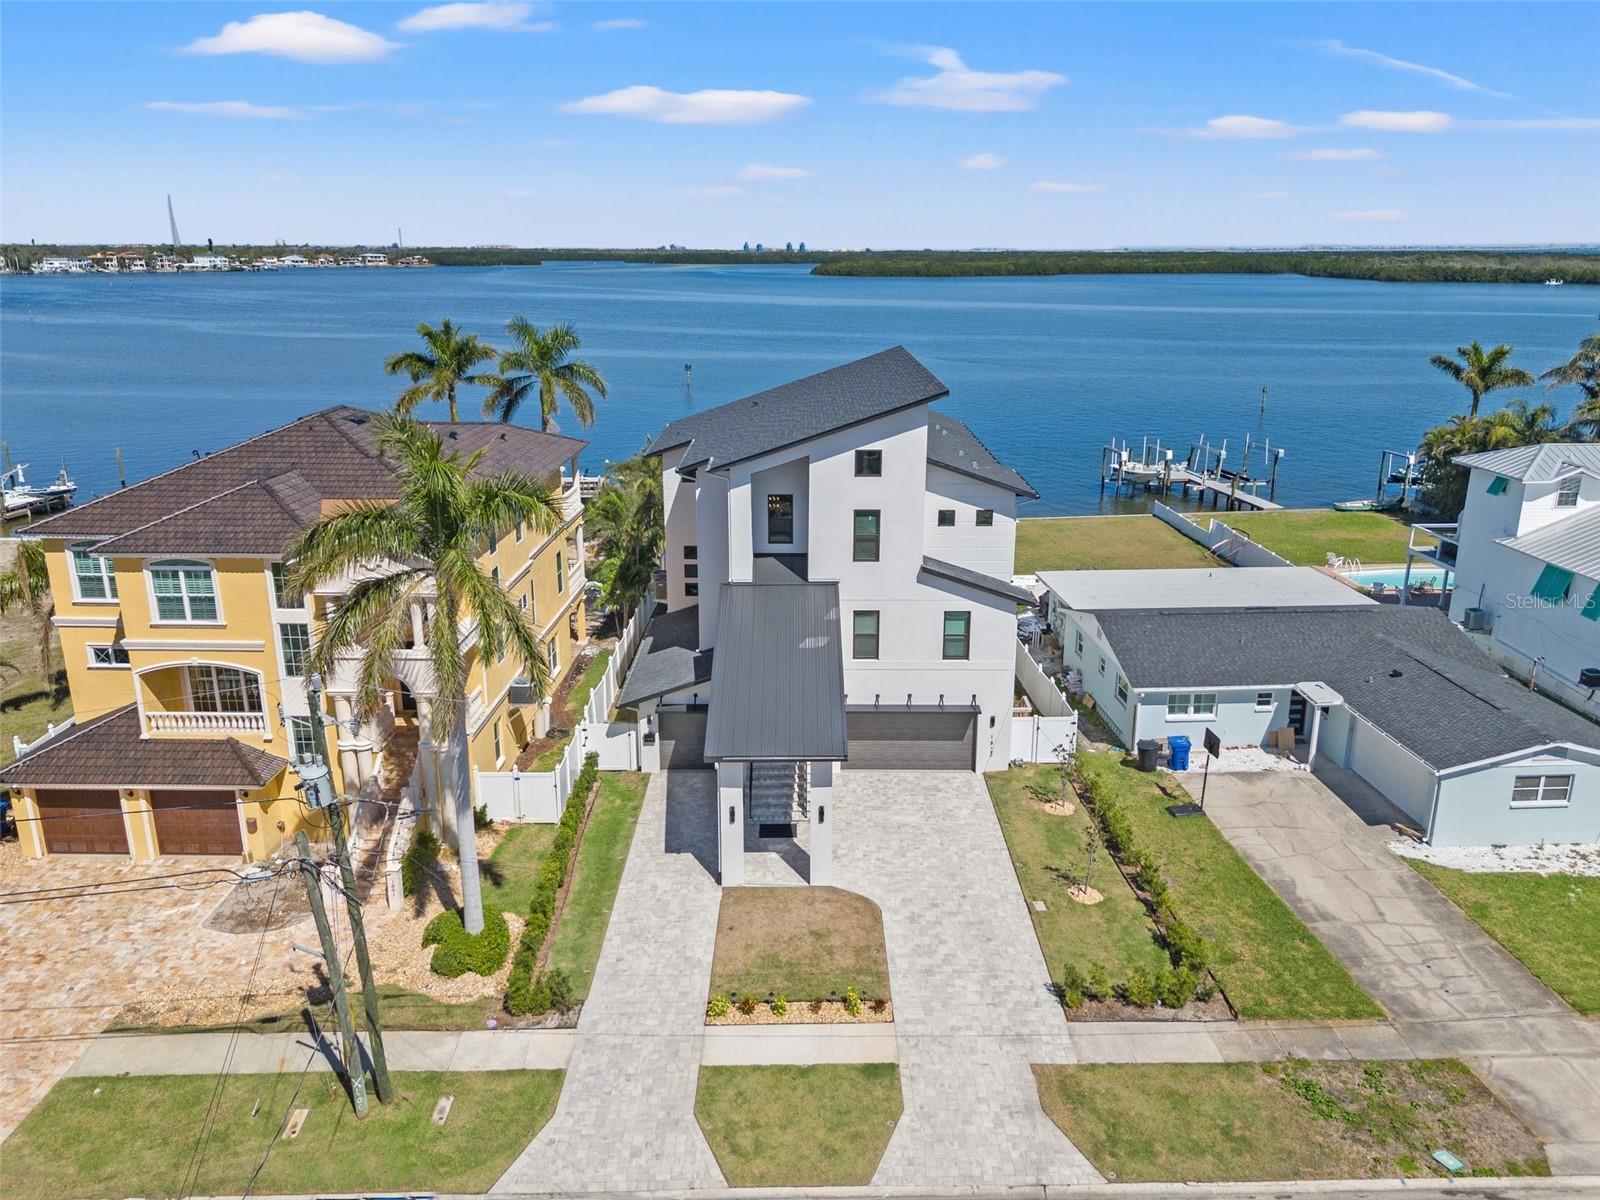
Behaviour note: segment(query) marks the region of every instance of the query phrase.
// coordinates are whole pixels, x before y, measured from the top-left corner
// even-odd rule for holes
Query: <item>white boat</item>
[[[3,490],[4,518],[9,520],[30,514],[70,506],[78,486],[69,478],[64,463],[54,483],[41,487],[27,483],[25,474],[28,464],[19,463],[0,477]]]
[[[1557,278],[1551,278],[1544,281],[1544,286],[1560,286],[1564,285],[1564,280]]]

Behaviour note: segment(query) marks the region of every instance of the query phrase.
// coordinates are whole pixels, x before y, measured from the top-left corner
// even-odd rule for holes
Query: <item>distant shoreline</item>
[[[1068,275],[1281,275],[1386,282],[1444,282],[1542,284],[1554,279],[1570,285],[1600,285],[1600,253],[1588,250],[1481,250],[1421,249],[1387,250],[956,251],[854,251],[846,252],[689,250],[680,248],[620,250],[487,247],[405,247],[404,253],[421,255],[438,266],[534,266],[563,261],[674,265],[810,265],[812,275],[841,277],[992,278]],[[46,255],[84,255],[118,246],[8,246],[0,247],[12,266],[24,268]],[[347,252],[361,247],[273,247],[231,246],[216,248],[233,256],[279,255],[292,248],[302,253]]]

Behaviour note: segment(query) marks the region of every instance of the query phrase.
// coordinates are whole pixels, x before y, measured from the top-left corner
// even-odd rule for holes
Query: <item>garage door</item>
[[[847,723],[849,743],[845,769],[918,769],[973,770],[976,714],[971,712],[875,712],[848,712]]]
[[[129,849],[119,796],[116,790],[63,790],[39,790],[37,797],[47,851],[51,853],[95,853],[128,855]]]
[[[164,855],[239,855],[242,849],[237,806],[232,791],[151,790],[150,797],[153,811],[158,853]]]
[[[661,762],[663,769],[687,769],[708,767],[704,757],[704,748],[708,710],[702,707],[683,710],[662,710],[658,715]]]

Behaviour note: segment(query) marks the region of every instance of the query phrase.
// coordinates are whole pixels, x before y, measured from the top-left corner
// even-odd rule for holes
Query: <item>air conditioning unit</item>
[[[508,702],[514,706],[522,706],[534,704],[536,697],[532,681],[528,676],[519,675],[511,681],[508,691]]]
[[[1474,607],[1464,611],[1462,623],[1464,629],[1471,632],[1487,632],[1491,625],[1491,616],[1488,610],[1482,608]]]

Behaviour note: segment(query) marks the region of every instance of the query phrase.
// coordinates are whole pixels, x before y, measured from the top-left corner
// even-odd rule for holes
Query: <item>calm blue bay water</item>
[[[1095,512],[1113,507],[1098,492],[1099,447],[1109,438],[1157,437],[1182,447],[1202,435],[1238,446],[1246,432],[1285,447],[1278,500],[1310,506],[1371,492],[1381,449],[1413,447],[1421,431],[1463,407],[1464,392],[1428,365],[1428,356],[1473,339],[1515,344],[1517,363],[1535,373],[1566,358],[1594,328],[1600,293],[1586,287],[1403,285],[1277,277],[1204,276],[922,280],[817,278],[795,267],[699,267],[557,264],[543,267],[128,277],[6,278],[0,282],[0,434],[38,480],[53,474],[63,455],[87,497],[116,487],[114,448],[122,448],[130,479],[138,479],[332,403],[383,407],[400,389],[380,368],[386,355],[412,345],[414,323],[448,316],[493,341],[509,315],[575,323],[612,390],[592,430],[563,426],[591,439],[585,470],[636,451],[649,434],[676,417],[902,342],[952,388],[939,407],[967,421],[998,456],[1020,469],[1043,495],[1031,514]],[[693,400],[684,396],[683,364],[694,365]],[[1257,418],[1261,387],[1270,388],[1266,419]]]

